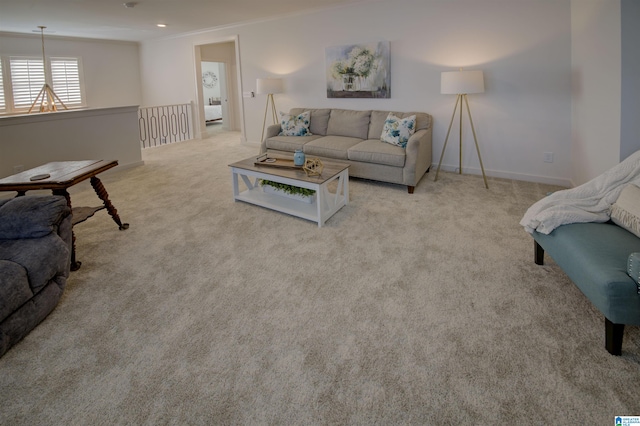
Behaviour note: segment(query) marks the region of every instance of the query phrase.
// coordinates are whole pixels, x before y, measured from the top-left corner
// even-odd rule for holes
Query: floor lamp
[[[466,94],[480,93],[484,93],[484,84],[483,73],[481,70],[471,71],[461,71],[441,72],[441,94],[456,94],[457,97],[450,123],[434,180],[437,181],[439,172],[456,112],[459,104],[459,173],[462,174],[462,125],[463,101],[464,101],[468,115],[483,176],[485,186],[488,190],[488,185],[482,161],[475,131]]]
[[[264,140],[264,133],[265,131],[267,114],[269,109],[269,105],[271,104],[271,109],[273,121],[273,124],[278,123],[277,112],[273,96],[273,94],[283,93],[283,82],[281,78],[257,78],[257,94],[267,94],[267,98],[263,123],[261,142]]]

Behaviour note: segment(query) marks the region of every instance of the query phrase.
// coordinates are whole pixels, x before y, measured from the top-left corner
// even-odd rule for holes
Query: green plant
[[[267,185],[282,191],[288,194],[295,194],[305,196],[311,196],[315,194],[315,190],[304,188],[272,181],[263,179],[259,181],[261,186]]]

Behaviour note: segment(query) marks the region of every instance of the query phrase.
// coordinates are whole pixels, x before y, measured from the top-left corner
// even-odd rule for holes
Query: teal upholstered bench
[[[605,347],[613,355],[621,355],[624,325],[640,325],[640,296],[637,283],[627,272],[627,263],[630,255],[635,252],[640,252],[640,238],[611,222],[605,223],[574,223],[560,226],[548,235],[535,232],[532,235],[535,241],[535,263],[542,266],[545,250],[582,292],[605,317]]]

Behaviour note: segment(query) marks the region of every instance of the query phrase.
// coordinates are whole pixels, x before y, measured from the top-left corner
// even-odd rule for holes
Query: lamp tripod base
[[[264,117],[263,124],[262,134],[260,142],[262,143],[264,140],[264,134],[266,127],[266,123],[267,113],[269,109],[269,105],[271,105],[271,109],[273,121],[273,125],[274,124],[278,123],[276,106],[274,101],[273,94],[268,94],[267,96],[267,100],[266,104]]]
[[[476,149],[479,160],[485,186],[488,190],[488,183],[484,169],[475,130],[472,119],[468,102],[467,95],[465,94],[458,94],[447,133],[434,180],[437,181],[439,173],[449,137],[452,125],[455,117],[456,111],[459,105],[459,173],[462,174],[462,104],[464,99],[474,139]]]

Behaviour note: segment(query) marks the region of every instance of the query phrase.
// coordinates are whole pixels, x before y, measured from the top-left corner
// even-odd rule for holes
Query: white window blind
[[[42,59],[28,58],[10,57],[11,82],[12,86],[14,108],[18,109],[23,108],[27,108],[32,105],[45,83],[45,77],[44,68],[42,63]]]
[[[2,72],[2,68],[0,65],[0,111],[4,112],[6,109],[5,99],[4,92],[4,81]]]
[[[55,93],[66,106],[82,105],[82,97],[79,72],[79,63],[77,58],[51,58],[50,61],[51,66],[52,88]]]
[[[80,74],[81,66],[79,58],[68,58],[52,57],[48,59],[50,76],[45,76],[42,60],[34,57],[9,57],[10,75],[10,85],[13,96],[13,110],[24,110],[30,108],[40,93],[46,81],[53,91],[66,107],[75,107],[84,105]],[[38,100],[38,104],[43,101],[42,96]],[[56,98],[56,103],[60,106]]]

